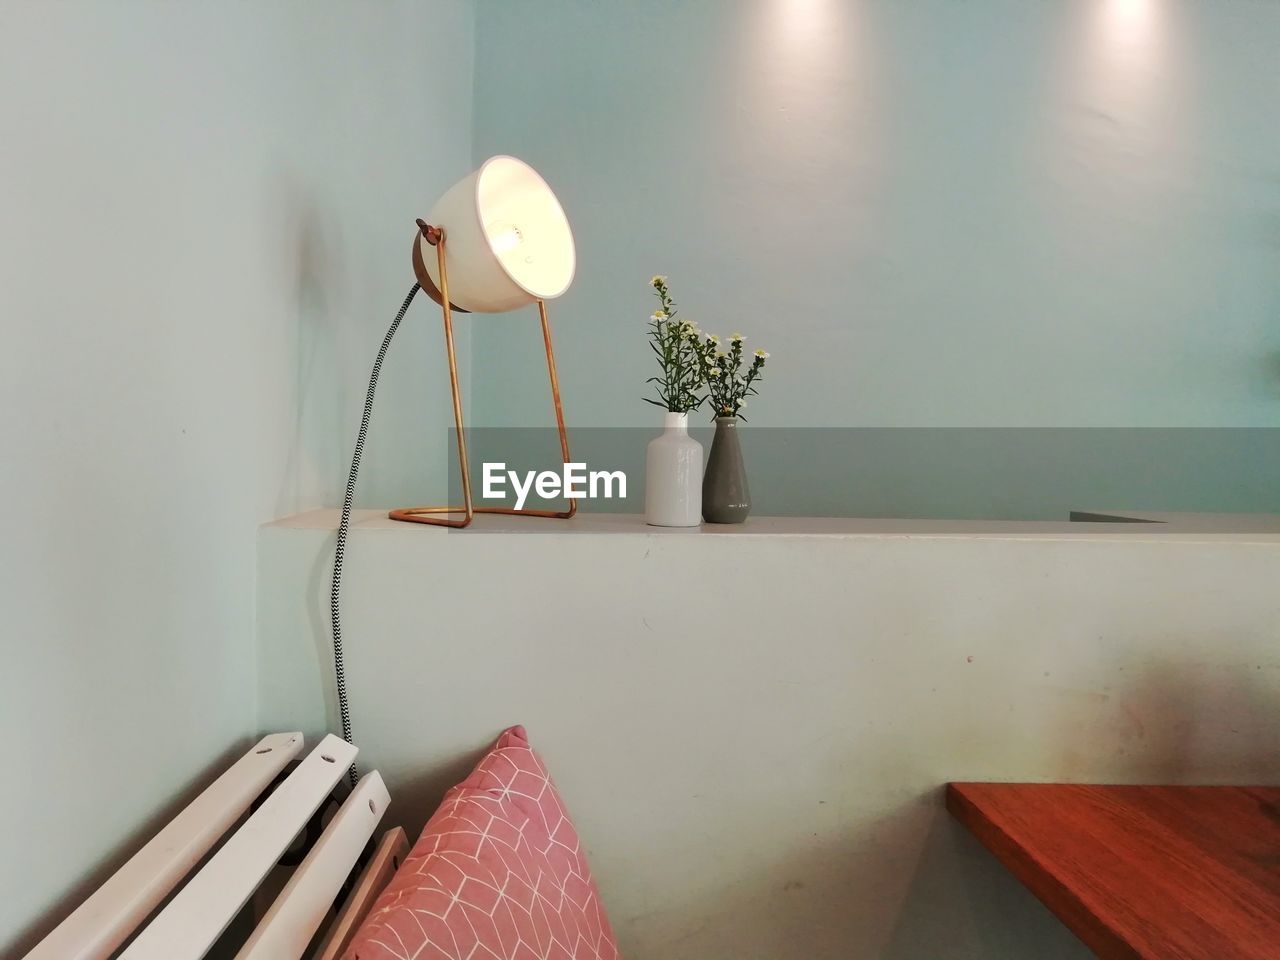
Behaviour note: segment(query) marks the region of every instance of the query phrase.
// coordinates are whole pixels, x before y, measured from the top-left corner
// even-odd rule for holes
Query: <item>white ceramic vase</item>
[[[701,444],[688,435],[688,414],[666,412],[664,424],[664,432],[648,444],[646,462],[645,507],[646,522],[651,525],[674,527],[696,527],[701,523],[702,501],[703,450]]]

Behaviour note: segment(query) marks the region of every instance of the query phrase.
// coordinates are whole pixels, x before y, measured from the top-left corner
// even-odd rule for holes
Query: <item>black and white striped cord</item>
[[[363,450],[370,424],[375,392],[381,368],[391,342],[409,307],[420,288],[416,282],[409,292],[384,338],[373,365],[370,377],[360,426],[349,473],[337,536],[331,581],[330,612],[335,683],[343,737],[348,743],[352,743],[352,729],[345,673],[340,616],[340,593],[345,547],[349,532],[356,483]],[[352,788],[359,780],[354,762],[348,774]]]

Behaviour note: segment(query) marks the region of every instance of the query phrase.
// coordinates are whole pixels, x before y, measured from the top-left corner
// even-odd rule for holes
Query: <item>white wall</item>
[[[466,0],[383,2],[10,2],[0,5],[0,413],[5,451],[0,487],[6,513],[0,565],[0,600],[5,616],[0,717],[5,742],[0,953],[43,932],[89,879],[130,852],[149,819],[170,809],[255,730],[254,541],[258,522],[339,496],[373,351],[413,279],[408,259],[414,218],[470,164],[473,11]],[[420,431],[422,422],[446,422],[438,368],[437,319],[426,311],[413,315],[387,368],[368,461],[366,496],[382,503],[422,500],[442,461],[443,435]]]
[[[527,521],[512,534],[488,533],[497,523],[454,534],[370,519],[352,537],[344,601],[349,690],[363,769],[381,769],[392,790],[394,818],[414,831],[503,726],[523,722],[549,765],[576,820],[626,956],[637,960],[1065,960],[1089,953],[943,810],[941,786],[956,779],[1276,783],[1280,732],[1280,654],[1276,646],[1280,542],[1215,542],[1139,523],[1015,538],[1018,529],[946,538],[914,530],[863,536],[766,533],[750,526],[723,533],[597,527],[588,514],[570,524]],[[263,529],[259,543],[263,721],[324,729],[332,687],[325,610],[333,526],[313,517]]]

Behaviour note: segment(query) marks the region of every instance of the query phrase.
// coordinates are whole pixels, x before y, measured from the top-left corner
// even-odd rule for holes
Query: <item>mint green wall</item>
[[[6,751],[0,802],[0,956],[19,954],[215,769],[256,734],[255,531],[261,521],[339,499],[373,352],[409,285],[412,219],[470,165],[472,9],[462,0],[383,2],[8,2],[0,4],[0,300],[0,429],[6,446],[0,484],[6,515],[0,563],[0,723]],[[438,355],[438,325],[407,324],[400,352],[388,362],[364,487],[372,501],[417,500],[445,444],[420,433],[422,422],[448,424],[447,396],[421,358]]]
[[[29,788],[0,791],[7,874],[0,914],[0,953],[37,935],[213,767],[254,733],[253,542],[259,521],[339,498],[370,359],[409,282],[410,222],[478,158],[504,150],[530,159],[562,195],[579,235],[579,283],[553,310],[566,404],[576,425],[650,427],[655,412],[637,399],[650,368],[642,340],[649,274],[667,272],[690,315],[724,334],[740,327],[776,356],[752,426],[1259,426],[1277,421],[1280,340],[1280,4],[1271,1],[729,0],[619,2],[479,0],[430,0],[254,3],[19,2],[0,5],[0,317],[0,409],[8,457],[0,491],[11,508],[0,572],[6,690],[0,700],[10,770]],[[367,504],[415,503],[442,489],[447,402],[436,320],[423,308],[413,312],[385,369],[360,497]],[[473,420],[490,425],[541,423],[547,409],[536,328],[517,317],[476,318]],[[912,485],[895,484],[893,461],[877,467],[877,511],[972,512],[991,481],[943,461]],[[1229,507],[1243,502],[1216,449],[1216,480],[1181,492],[1183,503],[1145,499],[1141,484],[1117,507]],[[856,512],[865,501],[832,481],[822,499],[787,504],[795,512]],[[1074,494],[1066,488],[1019,508],[1031,513]],[[1257,457],[1241,467],[1255,477],[1275,461]]]
[[[575,226],[580,256],[577,285],[553,307],[564,396],[572,423],[587,426],[652,426],[656,411],[638,401],[651,361],[642,341],[649,275],[666,272],[686,312],[711,331],[741,330],[774,353],[763,394],[750,410],[753,427],[1271,426],[1280,421],[1280,122],[1280,3],[1251,0],[1067,0],[1031,3],[1020,0],[706,0],[620,4],[567,0],[527,3],[481,0],[478,13],[474,156],[513,152],[537,166],[558,191]],[[544,423],[542,371],[534,359],[536,332],[508,317],[476,323],[475,410],[478,421],[493,426]],[[1129,506],[1259,509],[1268,507],[1206,480],[1156,504],[1136,479]],[[979,494],[958,463],[939,466],[933,478],[959,514],[979,507]],[[859,512],[852,488],[844,512]]]

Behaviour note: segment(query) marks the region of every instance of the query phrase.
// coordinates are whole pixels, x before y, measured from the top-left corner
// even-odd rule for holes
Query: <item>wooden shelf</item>
[[[953,783],[948,786],[947,807],[1001,862],[1101,958],[1162,960],[1274,960],[1280,956],[1280,788],[1219,786],[1120,786],[1033,784]]]

